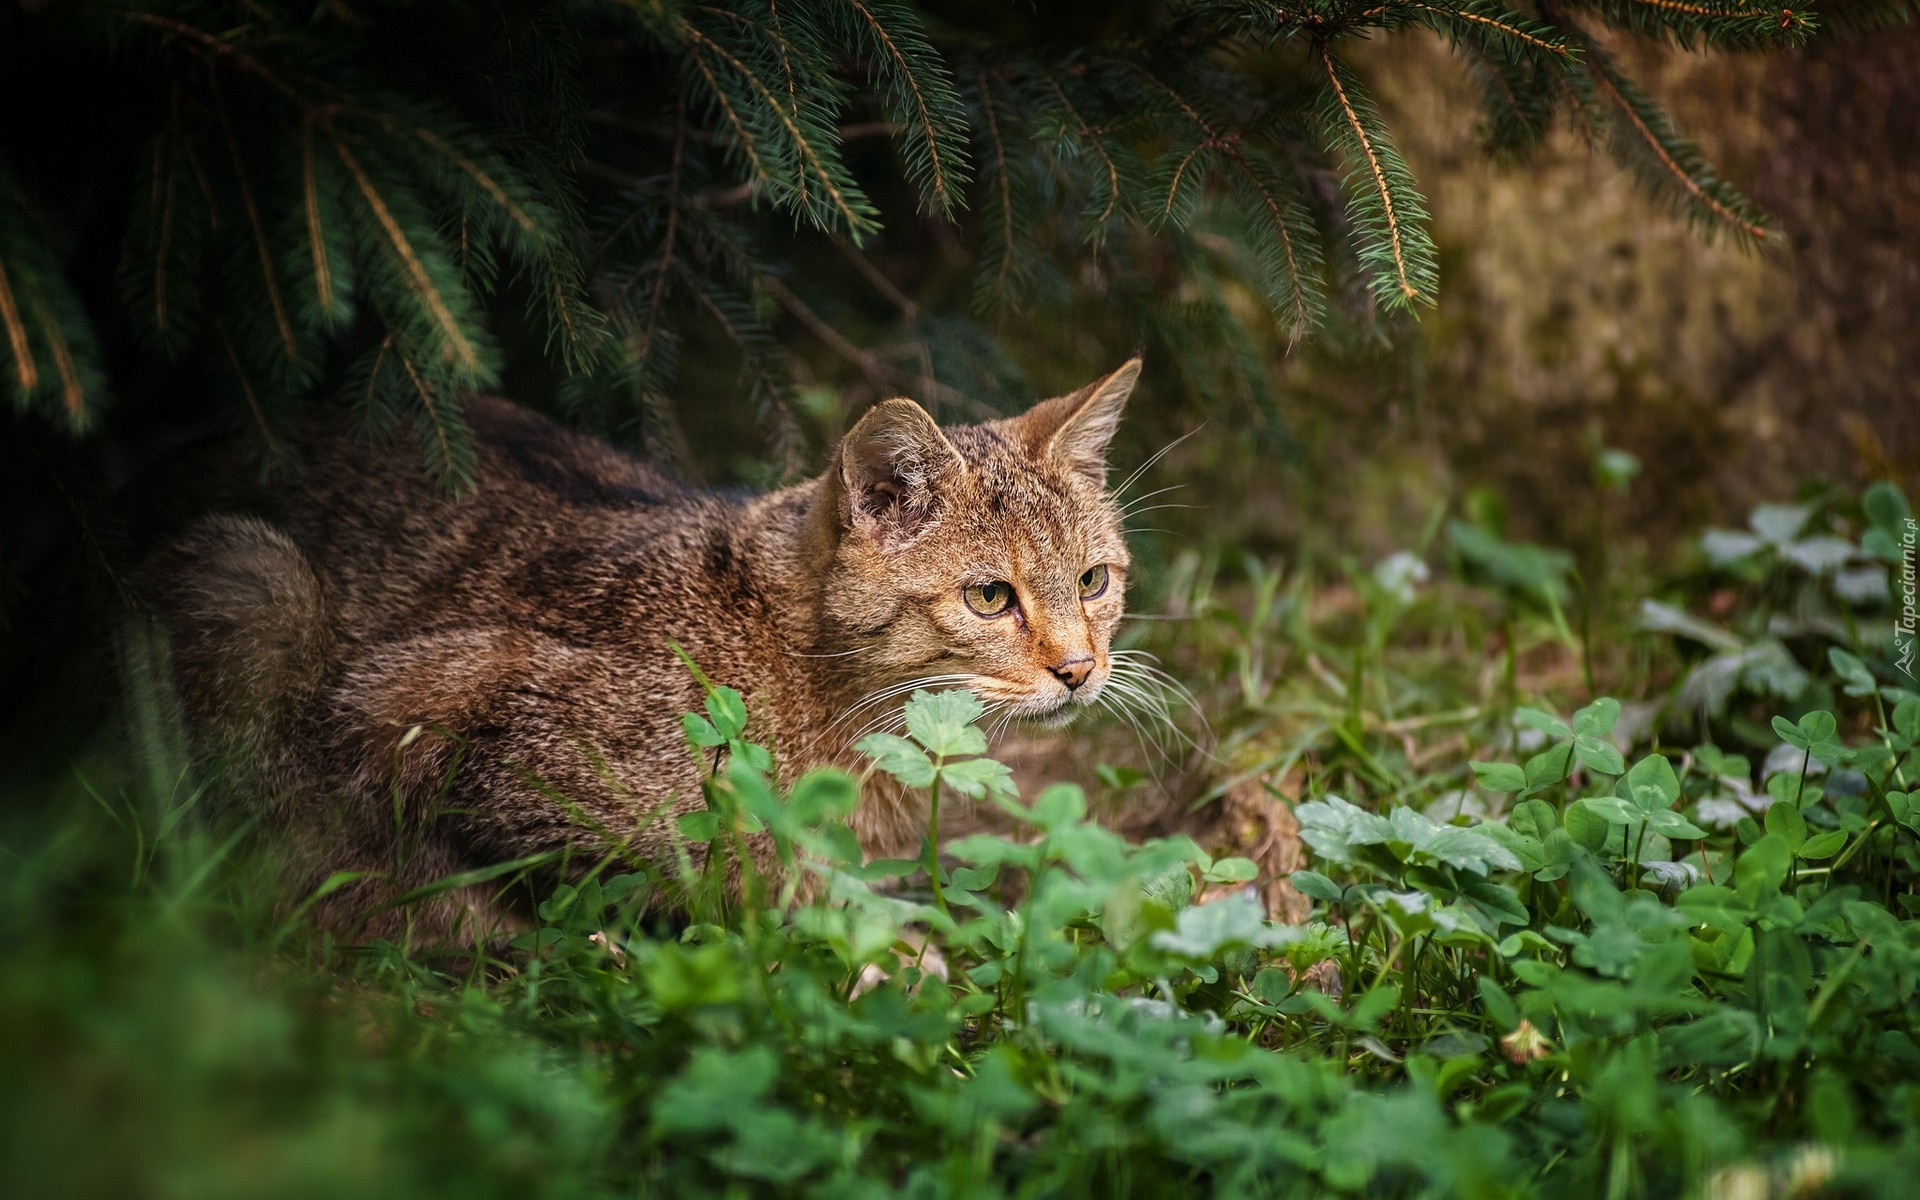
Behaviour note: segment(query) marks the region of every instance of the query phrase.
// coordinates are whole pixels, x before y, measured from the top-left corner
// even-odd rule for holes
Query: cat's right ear
[[[849,525],[868,529],[883,541],[908,540],[918,534],[936,515],[943,485],[966,471],[965,463],[931,417],[911,399],[887,399],[869,410],[844,437],[839,452],[839,474],[845,497],[843,512]]]

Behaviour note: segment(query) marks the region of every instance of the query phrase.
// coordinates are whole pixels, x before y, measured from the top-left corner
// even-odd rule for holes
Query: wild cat
[[[372,448],[344,434],[321,439],[298,480],[249,511],[204,518],[150,572],[190,727],[202,752],[258,765],[241,791],[270,810],[295,873],[311,884],[341,870],[365,874],[327,899],[321,918],[344,935],[470,942],[516,921],[486,886],[451,890],[403,919],[385,900],[439,879],[567,846],[623,842],[644,859],[671,855],[669,821],[704,804],[679,717],[701,706],[702,690],[670,645],[747,698],[754,737],[774,748],[783,778],[824,762],[849,762],[855,737],[919,688],[969,687],[995,716],[1057,724],[1124,693],[1110,644],[1123,610],[1129,561],[1120,508],[1107,489],[1106,452],[1141,368],[1137,358],[1096,382],[1007,419],[942,428],[912,400],[890,399],[869,410],[841,440],[825,473],[795,486],[742,501],[684,488],[645,464],[501,399],[479,400],[470,411],[479,449],[478,485],[458,498],[444,493],[404,448]],[[925,819],[900,792],[870,787],[851,819],[865,850],[880,857],[913,852]]]

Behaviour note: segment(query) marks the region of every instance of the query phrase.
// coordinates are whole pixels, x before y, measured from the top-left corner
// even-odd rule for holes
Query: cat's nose
[[[1091,656],[1079,656],[1065,661],[1050,668],[1051,673],[1071,691],[1076,690],[1085,682],[1093,670],[1094,660]]]

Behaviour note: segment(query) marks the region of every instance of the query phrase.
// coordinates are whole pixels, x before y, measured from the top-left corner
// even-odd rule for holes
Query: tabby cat
[[[501,399],[477,401],[470,413],[479,448],[478,486],[460,497],[445,495],[404,448],[373,448],[344,434],[320,439],[298,481],[252,511],[205,518],[159,558],[151,575],[189,725],[202,754],[260,766],[234,792],[273,798],[272,822],[307,885],[343,870],[365,876],[326,898],[321,918],[343,935],[473,943],[519,920],[485,885],[451,891],[404,918],[386,900],[432,881],[564,846],[626,840],[645,858],[671,852],[666,822],[703,804],[679,716],[701,706],[700,686],[669,648],[677,642],[714,681],[738,688],[754,718],[749,734],[775,749],[783,778],[824,762],[850,763],[858,734],[888,720],[913,688],[969,687],[995,716],[1062,724],[1095,702],[1108,682],[1129,561],[1118,507],[1107,491],[1104,455],[1141,365],[1136,358],[1097,382],[1008,419],[942,429],[912,400],[887,399],[857,421],[820,477],[744,502],[684,489],[646,465]],[[874,856],[912,854],[925,820],[900,793],[869,785],[851,824]]]

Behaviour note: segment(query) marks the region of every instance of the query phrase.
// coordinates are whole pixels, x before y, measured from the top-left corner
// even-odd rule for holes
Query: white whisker
[[[1114,490],[1113,495],[1116,502],[1134,483],[1162,458],[1186,440],[1200,432],[1205,426],[1204,422],[1192,430],[1174,439],[1151,456],[1132,473]]]
[[[1123,516],[1130,512],[1135,511],[1137,506],[1155,497],[1174,491],[1183,489],[1189,485],[1182,483],[1159,488],[1135,498],[1127,504],[1121,507],[1120,511]]]

